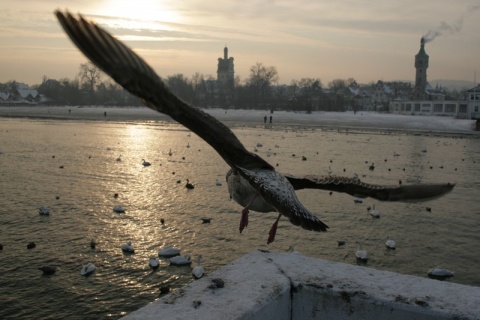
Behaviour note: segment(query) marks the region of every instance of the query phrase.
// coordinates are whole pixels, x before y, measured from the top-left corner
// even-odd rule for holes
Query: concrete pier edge
[[[306,257],[298,253],[274,253],[253,251],[221,269],[210,274],[122,318],[126,320],[143,319],[329,319],[480,319],[480,288],[414,276],[406,275],[359,266]],[[211,279],[221,279],[224,283],[223,287],[216,287]]]

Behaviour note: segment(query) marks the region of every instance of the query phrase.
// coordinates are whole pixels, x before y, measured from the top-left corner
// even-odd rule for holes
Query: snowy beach
[[[411,131],[471,134],[478,134],[474,129],[474,124],[473,120],[457,119],[451,117],[431,116],[415,116],[368,112],[320,112],[309,113],[301,112],[276,111],[272,114],[266,110],[242,110],[213,108],[203,110],[229,126],[249,126],[264,125],[264,117],[267,116],[267,125],[269,125],[269,117],[272,116],[272,125],[299,126],[311,126],[344,129],[362,129]],[[64,107],[0,107],[0,117],[31,118],[37,118],[71,120],[128,121],[172,121],[169,117],[144,107]]]

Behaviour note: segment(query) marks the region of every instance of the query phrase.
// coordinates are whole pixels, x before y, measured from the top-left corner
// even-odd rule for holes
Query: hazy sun
[[[134,28],[145,27],[145,24],[151,24],[154,22],[168,22],[181,23],[181,17],[174,11],[168,8],[162,1],[154,0],[137,0],[133,1],[129,0],[102,0],[96,5],[94,10],[96,14],[112,18],[117,20],[114,24],[126,28]]]

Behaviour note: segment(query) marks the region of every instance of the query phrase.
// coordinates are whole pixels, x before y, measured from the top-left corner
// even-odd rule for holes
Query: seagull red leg
[[[269,236],[267,242],[267,244],[269,244],[273,242],[275,238],[276,232],[278,225],[279,220],[282,214],[279,214],[279,215],[274,223],[271,228],[269,232]]]
[[[252,199],[248,204],[242,211],[242,214],[240,222],[239,229],[240,233],[242,232],[244,228],[248,226],[248,218],[249,208],[253,202],[258,196],[259,195],[257,191]]]

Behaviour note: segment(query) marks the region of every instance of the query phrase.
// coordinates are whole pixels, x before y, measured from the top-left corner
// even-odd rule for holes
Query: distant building
[[[228,57],[228,49],[226,46],[224,49],[224,57],[222,58],[218,58],[217,76],[217,80],[221,85],[226,86],[232,85],[233,87],[234,79],[234,58],[232,57]]]
[[[42,95],[35,89],[30,88],[27,84],[15,82],[13,82],[11,86],[8,90],[8,92],[0,92],[0,104],[5,105],[15,106],[22,105],[35,105],[46,101],[47,99]]]
[[[416,71],[415,78],[415,85],[411,96],[411,100],[444,100],[446,95],[444,90],[441,89],[438,85],[434,87],[428,83],[427,76],[427,70],[429,66],[429,55],[425,51],[425,41],[423,37],[421,39],[419,52],[415,56],[415,67]]]
[[[466,91],[466,100],[413,100],[395,99],[390,104],[390,112],[394,113],[416,115],[450,116],[462,119],[471,119],[480,120],[480,85],[477,86]]]
[[[424,48],[425,42],[423,36],[421,39],[419,52],[415,56],[415,61],[414,65],[416,70],[415,81],[415,86],[413,92],[413,100],[426,100],[427,96],[426,89],[427,91],[427,71],[429,63],[429,57],[426,53]]]
[[[205,107],[212,106],[219,106],[227,108],[233,104],[234,98],[234,58],[228,56],[228,49],[225,45],[223,58],[218,58],[217,73],[217,79],[211,77],[208,79],[203,79],[201,84],[199,96],[200,104]]]
[[[224,55],[223,59],[218,57],[217,79],[218,91],[219,93],[217,101],[219,105],[224,107],[228,107],[232,105],[234,100],[234,57],[228,57],[228,49],[225,45],[224,51]]]
[[[453,117],[465,119],[480,119],[480,85],[466,91],[466,98],[463,100],[446,100],[446,94],[444,90],[438,86],[434,87],[429,84],[427,80],[427,70],[429,63],[429,57],[425,51],[425,40],[422,38],[419,52],[415,56],[415,67],[416,71],[415,80],[415,85],[409,97],[402,95],[398,95],[390,102],[389,107],[390,112],[402,114],[419,115],[451,116]]]
[[[468,103],[469,107],[469,113],[470,113],[468,118],[477,120],[477,124],[480,119],[480,85],[478,85],[466,91],[466,99]]]

